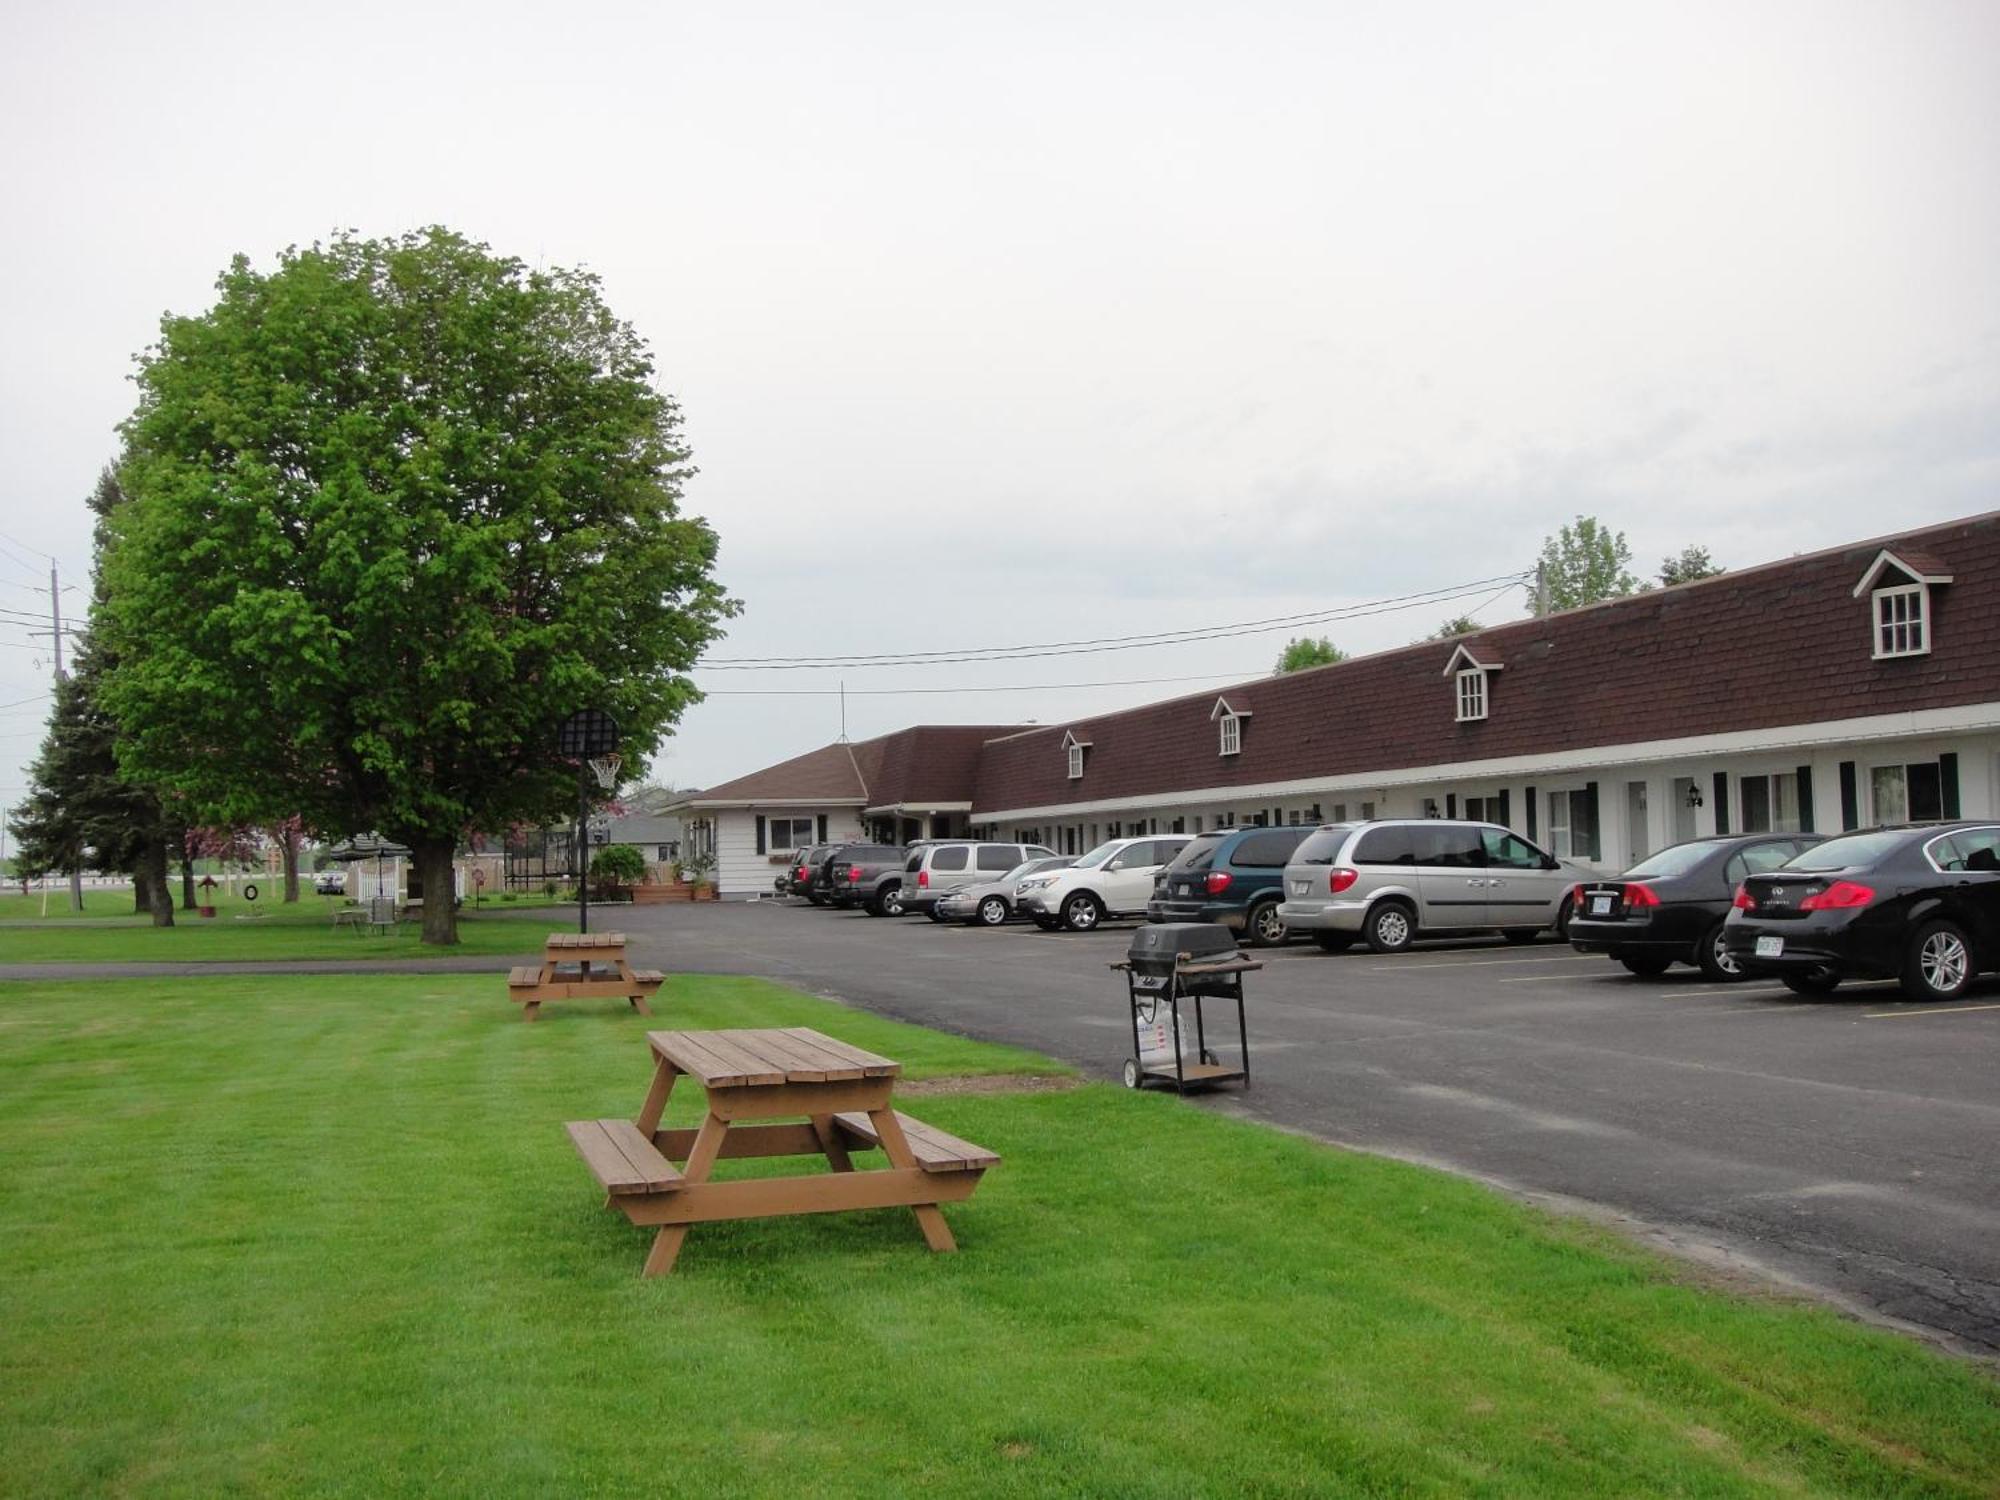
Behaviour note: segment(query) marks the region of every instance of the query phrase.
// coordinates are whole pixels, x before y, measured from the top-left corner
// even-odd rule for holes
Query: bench
[[[682,1184],[682,1174],[629,1119],[568,1122],[565,1127],[580,1155],[609,1195],[616,1196],[652,1194],[677,1190]]]
[[[539,967],[534,965],[510,967],[508,982],[510,988],[533,988],[540,984],[541,980]]]
[[[901,1126],[917,1165],[927,1172],[979,1171],[1000,1164],[998,1155],[895,1110],[895,1117]],[[865,1113],[848,1112],[833,1115],[835,1125],[856,1143],[857,1149],[877,1148],[880,1144],[878,1132]]]

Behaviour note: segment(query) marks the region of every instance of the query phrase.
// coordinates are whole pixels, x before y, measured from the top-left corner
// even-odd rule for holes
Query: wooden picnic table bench
[[[662,971],[632,969],[626,957],[626,937],[620,933],[572,934],[562,933],[548,935],[541,964],[515,966],[509,969],[509,996],[522,1005],[524,1021],[536,1021],[543,1001],[580,998],[624,998],[642,1015],[652,1014],[646,1000],[664,983]]]
[[[641,1274],[653,1276],[670,1273],[690,1225],[698,1222],[909,1206],[933,1252],[957,1248],[938,1205],[968,1198],[997,1155],[895,1110],[889,1098],[901,1065],[804,1027],[767,1030],[664,1031],[647,1033],[655,1061],[654,1079],[636,1120],[578,1121],[565,1128],[613,1206],[634,1224],[658,1229]],[[712,1182],[709,1174],[720,1159],[792,1155],[825,1156],[832,1172]],[[698,1128],[661,1128],[660,1119],[679,1077],[692,1076],[706,1092],[705,1117]],[[856,1172],[851,1152],[882,1149],[888,1167]]]

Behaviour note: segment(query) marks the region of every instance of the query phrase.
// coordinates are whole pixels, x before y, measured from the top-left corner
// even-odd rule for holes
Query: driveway
[[[1214,1092],[1206,1103],[1345,1145],[1440,1166],[1561,1206],[1582,1205],[1680,1253],[1791,1282],[1875,1318],[1908,1324],[1990,1357],[2000,1349],[2000,987],[1987,985],[1954,1007],[1914,1006],[1890,987],[1860,986],[1808,1003],[1771,984],[1711,986],[1687,969],[1650,983],[1562,947],[1451,943],[1393,957],[1282,948],[1247,982],[1254,1088]],[[642,962],[672,970],[763,975],[901,1019],[1034,1048],[1113,1079],[1130,1047],[1123,983],[1104,966],[1123,955],[1130,926],[1081,935],[965,929],[764,902],[634,909],[616,914]]]

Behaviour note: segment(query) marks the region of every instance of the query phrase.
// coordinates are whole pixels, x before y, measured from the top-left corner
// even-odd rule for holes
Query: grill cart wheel
[[[1123,1068],[1123,1085],[1129,1089],[1138,1089],[1141,1084],[1140,1066],[1137,1060],[1129,1057],[1125,1062]]]

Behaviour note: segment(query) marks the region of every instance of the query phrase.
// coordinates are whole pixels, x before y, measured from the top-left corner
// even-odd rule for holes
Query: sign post
[[[558,743],[558,754],[578,761],[578,811],[572,848],[575,853],[580,933],[588,933],[588,802],[590,773],[594,773],[607,790],[615,787],[619,759],[617,752],[619,725],[607,711],[590,707],[572,714],[560,727]]]

